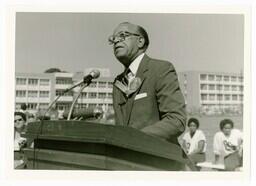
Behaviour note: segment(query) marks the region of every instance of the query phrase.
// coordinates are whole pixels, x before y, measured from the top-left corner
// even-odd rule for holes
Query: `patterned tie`
[[[124,81],[127,86],[128,86],[131,81],[134,77],[134,76],[129,68],[127,68],[124,73]]]

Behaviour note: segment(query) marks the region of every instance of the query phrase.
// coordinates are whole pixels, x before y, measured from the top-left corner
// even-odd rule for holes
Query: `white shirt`
[[[138,70],[138,69],[143,57],[144,57],[145,53],[143,53],[138,56],[137,57],[130,65],[129,68],[131,71],[134,77],[135,75],[136,77],[136,74]]]
[[[188,152],[188,154],[191,154],[194,150],[198,149],[198,142],[200,141],[204,141],[205,143],[203,151],[204,153],[206,150],[206,138],[204,134],[201,130],[198,129],[193,136],[194,137],[191,137],[190,132],[188,132],[183,136],[183,140],[184,140],[186,145],[186,149]]]
[[[231,132],[230,136],[226,137],[222,131],[217,132],[214,137],[214,145],[213,143],[214,149],[214,154],[220,155],[220,156],[224,157],[236,151],[237,147],[238,149],[241,144],[242,144],[242,139],[243,139],[241,130],[236,129],[232,129]],[[234,149],[235,147],[236,149]]]

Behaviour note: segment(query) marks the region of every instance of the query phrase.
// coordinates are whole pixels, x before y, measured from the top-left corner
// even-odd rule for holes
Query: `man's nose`
[[[121,39],[117,37],[114,37],[113,40],[114,45],[115,44],[121,41]]]

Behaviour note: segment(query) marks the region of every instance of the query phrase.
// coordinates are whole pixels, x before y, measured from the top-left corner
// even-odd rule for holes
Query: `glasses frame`
[[[118,42],[122,42],[123,41],[127,38],[131,36],[136,36],[138,37],[142,35],[139,34],[128,32],[125,31],[125,32],[118,33],[117,35],[113,35],[109,36],[108,41],[110,46],[111,45],[112,45]],[[124,35],[121,35],[122,34]]]

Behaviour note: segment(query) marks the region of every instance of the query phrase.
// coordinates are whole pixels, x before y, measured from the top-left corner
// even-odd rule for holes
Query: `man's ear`
[[[144,37],[139,37],[138,42],[138,46],[139,48],[143,48],[145,44],[145,40]]]

